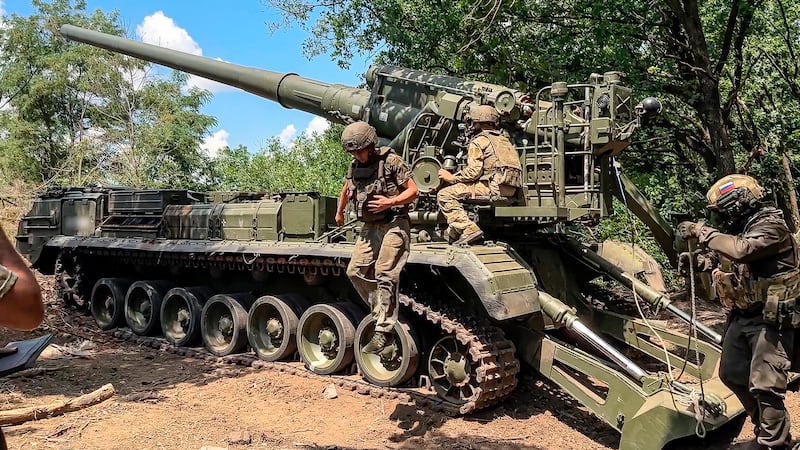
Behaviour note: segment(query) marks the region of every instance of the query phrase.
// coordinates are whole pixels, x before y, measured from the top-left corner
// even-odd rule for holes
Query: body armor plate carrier
[[[476,144],[484,149],[483,173],[479,179],[488,184],[492,197],[497,198],[502,196],[500,186],[506,186],[517,188],[522,187],[522,172],[519,154],[514,146],[506,139],[501,138],[499,131],[482,131],[476,138]],[[479,142],[484,140],[488,142]]]
[[[366,222],[385,222],[396,216],[408,212],[405,206],[391,208],[377,213],[370,212],[367,203],[377,195],[392,197],[399,194],[399,187],[394,183],[387,180],[387,170],[386,166],[388,157],[395,153],[388,147],[381,147],[374,158],[365,164],[361,164],[357,160],[353,160],[348,171],[347,178],[352,181],[349,196],[359,221]]]

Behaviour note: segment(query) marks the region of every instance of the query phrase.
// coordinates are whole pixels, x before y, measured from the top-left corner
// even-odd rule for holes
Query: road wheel
[[[304,312],[299,321],[297,339],[297,345],[301,358],[308,369],[317,374],[333,374],[346,368],[353,360],[353,348],[356,318],[359,313],[357,308],[352,303],[336,303],[334,304],[319,304],[311,307]]]
[[[159,317],[163,296],[174,286],[171,282],[154,280],[155,281],[135,281],[128,289],[125,299],[125,320],[129,328],[136,334],[142,336],[148,336],[156,334],[160,329],[160,322]]]
[[[124,319],[125,301],[126,293],[133,280],[122,278],[101,278],[95,284],[92,290],[90,304],[90,311],[98,326],[102,330],[110,330],[124,323]]]
[[[240,294],[221,294],[215,295],[208,299],[203,308],[201,318],[201,335],[206,348],[212,353],[218,356],[223,356],[243,351],[247,345],[247,309],[253,302],[253,296],[244,292]]]
[[[409,326],[404,320],[398,320],[393,329],[394,337],[393,341],[380,354],[365,353],[360,350],[371,340],[375,327],[375,319],[369,314],[361,321],[356,332],[355,358],[361,375],[371,383],[381,386],[397,386],[409,380],[417,370],[419,361],[418,341],[411,331]]]
[[[161,307],[160,316],[161,327],[163,335],[168,341],[177,346],[188,346],[193,345],[201,341],[200,325],[203,306],[207,299],[213,295],[212,290],[204,286],[186,287],[188,288],[179,287],[173,288],[165,294]]]
[[[263,296],[256,300],[249,312],[247,330],[248,340],[253,351],[262,359],[269,361],[274,361],[286,358],[293,354],[297,348],[296,334],[299,322],[299,318],[308,307],[308,301],[301,296],[288,294],[289,295]]]

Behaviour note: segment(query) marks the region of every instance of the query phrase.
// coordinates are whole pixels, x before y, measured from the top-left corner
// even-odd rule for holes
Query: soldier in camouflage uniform
[[[449,242],[471,244],[482,240],[483,232],[474,221],[470,220],[459,200],[480,197],[487,197],[492,201],[504,198],[513,197],[521,186],[521,166],[518,153],[512,143],[498,130],[499,114],[494,107],[487,105],[480,105],[470,112],[469,117],[476,133],[468,145],[468,160],[465,168],[454,174],[442,168],[438,173],[440,179],[452,184],[440,190],[436,196],[440,211],[446,216],[448,224],[445,234]]]
[[[707,193],[708,205],[721,230],[700,223],[682,222],[677,231],[685,240],[694,239],[711,251],[711,258],[702,259],[703,269],[712,269],[715,290],[721,302],[730,312],[722,350],[719,373],[721,379],[739,398],[755,425],[756,440],[752,444],[755,449],[788,449],[790,444],[790,420],[784,404],[788,372],[792,363],[795,329],[800,323],[793,306],[800,296],[800,275],[797,245],[778,209],[760,205],[765,192],[755,179],[745,175],[729,175],[717,181]]]
[[[18,329],[30,330],[38,326],[43,318],[43,308],[40,288],[33,274],[11,244],[2,229],[0,229],[0,326]],[[0,450],[7,449],[3,434],[0,429]],[[17,349],[0,348],[0,358],[5,354],[13,352]]]
[[[397,300],[400,274],[407,260],[410,247],[410,224],[407,205],[413,202],[418,195],[418,189],[411,176],[411,171],[402,158],[387,147],[377,148],[377,131],[365,122],[357,122],[347,126],[342,134],[342,145],[354,158],[348,171],[337,206],[336,221],[340,227],[344,222],[344,211],[348,203],[352,205],[358,219],[364,223],[357,238],[347,270],[347,274],[362,299],[370,305],[376,322],[373,337],[361,350],[367,353],[379,353],[394,341],[393,329],[398,316]]]

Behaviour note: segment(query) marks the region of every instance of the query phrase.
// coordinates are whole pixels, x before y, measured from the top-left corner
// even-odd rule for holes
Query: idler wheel
[[[165,294],[161,305],[160,318],[160,324],[163,335],[168,341],[177,346],[191,346],[201,341],[200,325],[203,306],[209,297],[213,296],[213,291],[205,286],[196,287],[177,287],[170,290]]]
[[[122,324],[124,320],[125,301],[126,293],[133,280],[122,278],[101,278],[95,284],[92,290],[90,301],[90,311],[98,326],[102,330],[110,330]]]
[[[258,357],[267,361],[276,361],[292,355],[297,348],[297,342],[296,335],[299,322],[299,318],[308,307],[308,301],[301,296],[289,294],[272,296],[263,296],[257,299],[249,311],[247,325],[247,336],[251,347]]]
[[[126,294],[124,311],[126,324],[136,334],[142,336],[148,336],[156,334],[160,329],[160,322],[159,317],[163,296],[175,285],[166,281],[137,281],[130,285]]]
[[[316,304],[305,311],[299,320],[297,339],[297,346],[302,360],[307,368],[316,374],[330,374],[338,372],[347,367],[353,360],[353,347],[355,332],[356,317],[363,315],[354,304],[344,302],[331,304]]]
[[[371,383],[381,386],[397,386],[409,380],[417,370],[419,362],[418,342],[409,325],[402,319],[398,320],[393,329],[394,341],[378,354],[364,353],[360,350],[371,340],[375,329],[375,319],[369,314],[360,323],[356,332],[355,357],[359,370],[364,378]]]
[[[208,299],[203,308],[201,316],[201,335],[206,348],[212,353],[218,356],[223,356],[239,352],[245,349],[247,344],[247,309],[253,302],[253,295],[246,293],[237,294],[221,294],[215,295]]]
[[[452,336],[446,336],[434,344],[428,359],[428,373],[431,379],[432,386],[439,396],[453,403],[460,404],[475,396],[478,382],[472,369],[469,356],[466,352],[466,347],[460,343]]]

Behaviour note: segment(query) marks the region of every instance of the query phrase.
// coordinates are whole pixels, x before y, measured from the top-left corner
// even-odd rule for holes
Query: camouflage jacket
[[[10,271],[4,266],[0,265],[0,298],[2,298],[5,294],[11,290],[17,279],[16,275]]]
[[[797,249],[794,239],[783,218],[782,212],[772,207],[765,207],[752,216],[745,225],[743,231],[738,235],[725,234],[714,228],[707,226],[702,226],[699,231],[699,242],[717,254],[716,267],[712,273],[717,293],[723,305],[734,308],[747,309],[764,300],[764,294],[770,285],[770,280],[778,280],[781,275],[795,271],[798,265]]]

